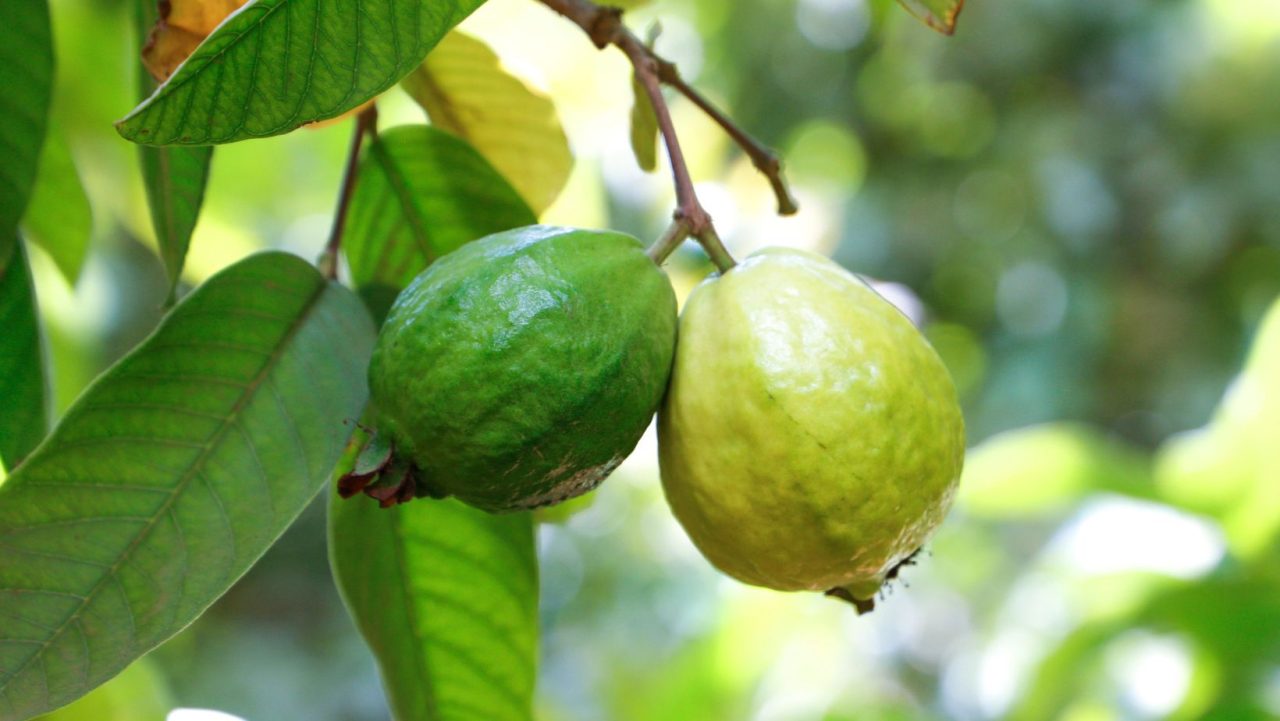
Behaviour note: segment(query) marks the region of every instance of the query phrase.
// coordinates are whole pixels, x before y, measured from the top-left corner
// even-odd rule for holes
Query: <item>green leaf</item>
[[[286,133],[304,124],[341,115],[386,90],[417,65],[446,32],[482,4],[482,0],[254,0],[221,24],[159,89],[116,126],[127,140],[147,144],[209,145]]]
[[[14,469],[45,435],[48,423],[47,392],[37,310],[31,276],[24,245],[19,239],[8,267],[0,271],[0,346],[0,393],[4,408],[0,415],[0,457],[6,468]]]
[[[963,9],[965,0],[898,0],[912,14],[934,29],[951,36],[954,32],[959,15]]]
[[[657,142],[659,129],[654,109],[645,89],[638,76],[632,73],[633,104],[630,117],[630,140],[633,153],[640,168],[648,172],[653,172],[657,167]]]
[[[402,721],[530,721],[536,676],[538,586],[533,526],[530,514],[491,515],[456,502],[422,500],[385,510],[367,499],[340,500],[335,494],[330,506],[330,559],[342,597],[377,659],[394,717]]]
[[[554,105],[548,97],[532,89],[503,69],[497,55],[480,40],[456,31],[447,35],[419,66],[402,80],[402,86],[426,111],[433,125],[466,139],[516,188],[535,213],[539,214],[552,204],[567,182],[573,167],[573,157]]]
[[[960,486],[959,502],[968,513],[991,517],[1021,517],[1059,512],[1068,509],[1080,498],[1089,493],[1109,491],[1145,499],[1155,499],[1150,459],[1145,454],[1086,426],[1067,423],[1059,423],[1023,428],[994,436],[969,452]]]
[[[37,167],[46,127],[53,78],[54,58],[47,0],[22,0],[5,4],[3,21],[0,25],[0,113],[0,203],[0,270],[4,269],[14,249],[17,226],[24,213],[37,173]]]
[[[145,188],[153,226],[161,256],[169,276],[171,297],[178,284],[185,259],[203,201],[212,155],[212,147],[162,147],[140,146],[139,153]],[[141,44],[159,17],[156,0],[137,0],[137,10],[135,14],[137,35]],[[145,100],[155,91],[157,85],[140,61],[137,66],[140,97]]]
[[[1280,486],[1280,466],[1276,462],[1276,440],[1280,435],[1280,298],[1276,299],[1260,324],[1244,369],[1231,383],[1208,426],[1167,439],[1156,455],[1156,479],[1164,499],[1183,508],[1218,517],[1236,555],[1253,560],[1275,548],[1280,548],[1280,503],[1275,492]]]
[[[367,147],[359,169],[359,181],[350,206],[344,246],[354,281],[377,315],[382,315],[400,290],[435,259],[477,238],[507,229],[536,223],[536,217],[512,187],[467,143],[448,133],[425,126],[402,126],[386,131]]]
[[[253,256],[220,273],[178,305],[150,338],[99,378],[77,402],[49,438],[0,488],[0,721],[11,721],[54,709],[88,692],[193,621],[246,571],[287,528],[327,479],[367,395],[364,374],[375,332],[357,298],[293,255],[269,253]]]
[[[47,134],[39,162],[39,170],[22,223],[26,237],[40,245],[50,256],[69,283],[76,282],[87,254],[93,221],[91,208],[64,134],[54,125]]]
[[[151,218],[161,256],[169,276],[171,293],[178,285],[190,242],[202,204],[212,156],[212,147],[141,147],[140,159]]]
[[[168,689],[162,677],[148,658],[143,658],[132,664],[118,676],[77,701],[49,714],[38,717],[37,721],[164,721],[172,707]]]

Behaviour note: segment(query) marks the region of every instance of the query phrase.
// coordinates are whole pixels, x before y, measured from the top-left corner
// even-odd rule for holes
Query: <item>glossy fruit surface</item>
[[[661,400],[669,376],[675,340],[676,298],[665,274],[649,259],[638,240],[619,233],[532,225],[481,239],[443,257],[417,277],[395,302],[380,334],[368,372],[378,431],[391,439],[395,455],[412,463],[410,472],[422,492],[452,496],[489,511],[519,510],[552,504],[592,490],[633,450]]]
[[[659,416],[659,447],[664,490],[676,515],[702,553],[721,570],[747,583],[783,590],[821,590],[862,602],[871,599],[884,581],[919,549],[944,517],[952,501],[964,456],[964,425],[953,384],[939,357],[907,318],[859,279],[824,257],[787,249],[767,249],[695,289],[684,310],[671,386]]]

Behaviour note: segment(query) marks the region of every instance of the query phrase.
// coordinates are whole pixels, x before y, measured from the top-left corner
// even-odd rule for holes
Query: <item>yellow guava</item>
[[[861,610],[870,610],[879,587],[913,556],[941,522],[951,505],[964,458],[964,425],[954,386],[940,358],[908,319],[861,280],[826,258],[805,252],[773,248],[759,252],[721,276],[707,280],[693,291],[681,317],[672,381],[659,416],[659,445],[663,488],[675,514],[701,552],[718,568],[743,582],[781,590],[820,590],[853,602]]]

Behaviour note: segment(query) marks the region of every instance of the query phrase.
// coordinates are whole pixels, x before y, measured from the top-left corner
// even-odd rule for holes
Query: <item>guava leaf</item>
[[[212,147],[163,147],[139,146],[139,155],[152,223],[160,253],[170,279],[170,295],[176,289],[203,201],[212,155]],[[135,15],[139,38],[144,38],[158,19],[156,0],[137,0],[137,10]],[[144,100],[156,90],[156,84],[145,67],[139,66],[138,79],[140,97]]]
[[[1207,426],[1168,438],[1156,455],[1156,478],[1163,497],[1169,502],[1193,511],[1218,517],[1236,555],[1252,559],[1276,547],[1280,537],[1280,466],[1276,462],[1276,439],[1280,437],[1280,299],[1275,300],[1259,326],[1247,361],[1241,373],[1233,380]]]
[[[384,314],[392,299],[419,273],[438,257],[478,238],[507,229],[536,223],[536,216],[504,178],[466,142],[446,132],[425,126],[402,126],[388,130],[367,146],[358,173],[359,181],[351,201],[344,245],[354,281],[378,317]]]
[[[146,24],[141,26],[140,38],[144,39],[141,56],[149,77],[159,81],[166,80],[210,33],[230,15],[245,4],[247,0],[174,0],[164,3],[162,17],[159,0],[137,0],[141,11],[139,16],[148,18]]]
[[[144,657],[133,663],[122,673],[75,702],[49,714],[38,717],[35,721],[165,721],[172,707],[169,692],[163,678],[149,659]]]
[[[0,397],[3,401],[3,410],[0,414],[0,460],[12,471],[45,435],[48,422],[47,391],[37,309],[25,247],[19,238],[7,267],[0,270],[0,387]]]
[[[1154,577],[1142,593],[1142,597],[1100,617],[1090,618],[1059,640],[1032,672],[1020,695],[1004,717],[1013,721],[1039,721],[1058,718],[1091,679],[1082,669],[1101,673],[1103,667],[1098,662],[1111,642],[1139,630],[1176,634],[1191,641],[1198,652],[1212,656],[1212,667],[1232,669],[1199,700],[1195,718],[1265,718],[1265,714],[1232,715],[1226,708],[1254,695],[1256,679],[1263,678],[1280,637],[1280,607],[1274,602],[1280,589],[1271,577],[1243,577],[1231,571],[1192,581]]]
[[[906,9],[930,27],[949,36],[954,33],[959,15],[963,9],[965,0],[898,0]]]
[[[1146,454],[1087,426],[1059,423],[1017,429],[990,438],[969,452],[961,481],[958,501],[968,513],[990,517],[1020,517],[1064,511],[1085,494],[1108,491],[1145,499],[1154,499],[1157,495],[1152,480],[1151,462]]]
[[[0,30],[0,118],[0,208],[0,270],[4,269],[14,250],[17,226],[24,214],[35,179],[46,126],[53,79],[54,58],[47,0],[24,0],[6,4]]]
[[[141,147],[140,160],[152,223],[162,259],[169,277],[171,293],[178,284],[203,200],[212,156],[212,147]]]
[[[39,162],[39,169],[22,222],[25,237],[41,246],[50,256],[68,282],[75,284],[87,254],[93,221],[91,207],[64,134],[55,126],[48,129]]]
[[[445,36],[420,65],[401,81],[402,88],[427,111],[433,125],[466,139],[516,188],[535,213],[539,214],[552,204],[567,182],[573,166],[573,158],[553,102],[504,70],[496,54],[480,40],[456,31]]]
[[[303,260],[280,252],[252,256],[215,276],[176,307],[151,337],[100,377],[73,406],[52,434],[0,487],[0,721],[13,721],[57,708],[87,693],[193,621],[243,574],[285,530],[327,480],[367,396],[364,374],[375,334],[367,313],[350,291],[326,281]]]
[[[492,515],[455,501],[420,500],[386,510],[363,498],[343,501],[334,495],[330,507],[329,539],[331,563],[342,598],[378,662],[394,718],[409,721],[531,721],[536,676],[538,581],[532,517],[529,513]]]
[[[638,77],[633,73],[632,78],[633,104],[630,117],[630,140],[633,153],[640,168],[648,172],[657,170],[657,143],[659,130],[655,112],[646,92]]]
[[[484,0],[364,0],[358,3],[335,0],[254,0],[223,22],[153,95],[117,124],[117,130],[128,140],[149,145],[209,145],[286,133],[304,124],[341,115],[381,93],[414,68],[446,32],[482,4]]]

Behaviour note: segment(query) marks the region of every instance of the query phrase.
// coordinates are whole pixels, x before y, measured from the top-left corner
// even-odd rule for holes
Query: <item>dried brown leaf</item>
[[[247,0],[160,0],[158,4],[159,17],[142,49],[142,60],[148,71],[157,82],[164,82],[210,33],[227,17],[249,1]]]

